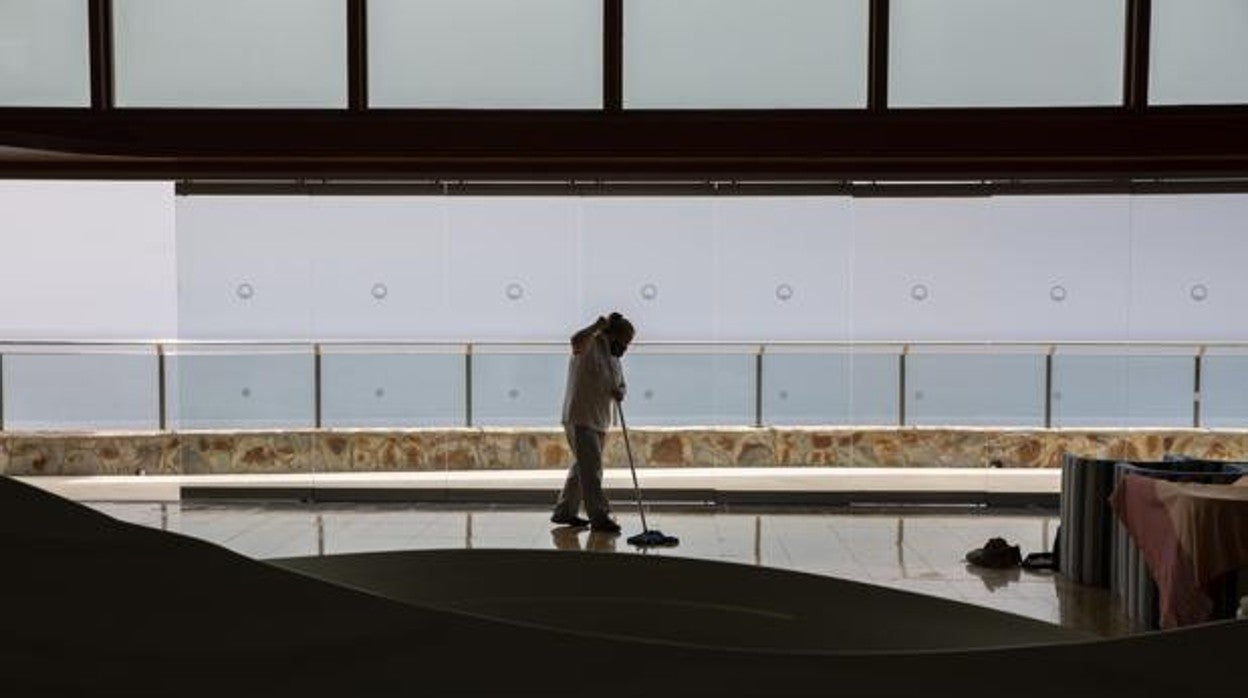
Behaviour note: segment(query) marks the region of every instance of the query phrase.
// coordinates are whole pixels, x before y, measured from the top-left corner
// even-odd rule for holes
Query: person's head
[[[631,322],[617,312],[612,312],[608,318],[608,324],[604,333],[609,343],[611,354],[619,358],[626,352],[635,335],[635,330]]]

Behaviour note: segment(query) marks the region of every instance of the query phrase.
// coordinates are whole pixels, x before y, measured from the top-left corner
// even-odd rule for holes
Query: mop
[[[661,531],[649,529],[646,523],[644,508],[639,487],[625,420],[621,402],[616,401],[616,405],[624,440],[631,473],[639,512],[641,519],[643,531],[639,534],[629,537],[627,543],[639,547],[671,547],[680,544],[677,537],[665,535]]]

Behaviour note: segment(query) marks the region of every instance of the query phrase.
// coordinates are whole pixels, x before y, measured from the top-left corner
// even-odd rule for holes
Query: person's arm
[[[589,347],[590,343],[596,335],[607,327],[608,323],[607,319],[600,315],[594,323],[577,331],[570,339],[573,354],[581,354]]]

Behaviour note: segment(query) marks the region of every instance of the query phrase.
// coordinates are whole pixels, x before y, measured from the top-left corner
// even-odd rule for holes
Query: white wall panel
[[[582,316],[585,321],[615,309],[634,319],[639,340],[676,340],[714,337],[718,295],[715,285],[716,251],[712,198],[593,198],[584,201],[581,261],[583,297]]]
[[[307,237],[313,256],[311,297],[313,336],[320,338],[351,338],[426,339],[460,335],[447,315],[448,275],[445,198],[437,197],[334,197],[314,197],[308,204]]]
[[[68,182],[0,180],[0,339],[73,339],[170,338],[177,333],[173,185],[166,182]]]
[[[494,339],[564,340],[579,326],[587,323],[579,312],[577,255],[580,206],[579,198],[488,198],[482,199],[448,198],[450,312],[456,337],[484,340]]]
[[[1139,196],[1132,200],[1133,225],[1129,338],[1135,340],[1168,339],[1248,340],[1248,324],[1241,319],[1248,304],[1248,276],[1244,272],[1244,260],[1248,258],[1248,194]]]
[[[195,339],[306,339],[312,337],[313,289],[312,275],[318,224],[311,197],[223,197],[197,196],[177,198],[178,225],[177,229],[180,331],[183,337]]]
[[[995,246],[993,235],[985,227],[985,200],[976,198],[931,199],[862,198],[854,201],[853,271],[851,298],[851,338],[866,340],[980,339],[993,336],[996,311],[992,292],[996,275],[991,258],[984,253]]]
[[[846,339],[848,334],[850,248],[852,215],[851,200],[846,197],[788,197],[724,198],[715,201],[715,234],[719,249],[716,273],[718,293],[718,335],[719,339],[750,341],[777,340]]]
[[[984,238],[982,248],[965,252],[981,261],[988,279],[989,324],[984,339],[1007,340],[1087,340],[1110,336],[1126,336],[1130,231],[1130,213],[1128,197],[1081,196],[1077,197],[1015,196],[985,199]]]

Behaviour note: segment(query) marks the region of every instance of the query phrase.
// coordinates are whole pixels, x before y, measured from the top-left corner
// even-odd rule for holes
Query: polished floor
[[[713,508],[657,508],[646,513],[650,527],[681,538],[679,548],[638,551],[624,542],[627,536],[642,530],[636,511],[619,510],[622,537],[551,527],[544,509],[487,506],[450,508],[430,505],[246,504],[175,502],[86,502],[91,506],[122,520],[195,536],[257,559],[375,551],[447,548],[505,548],[591,550],[620,554],[675,555],[781,568],[866,582],[966,602],[1110,636],[1132,632],[1106,591],[1075,585],[1052,573],[1022,570],[992,571],[971,567],[963,561],[964,553],[996,535],[1018,544],[1024,553],[1050,550],[1057,525],[1053,511],[1001,512],[929,510],[917,507],[900,510],[755,510],[729,511]]]

